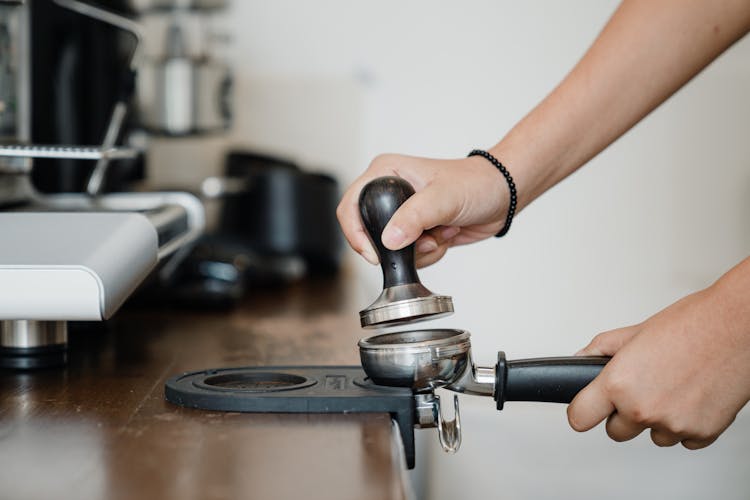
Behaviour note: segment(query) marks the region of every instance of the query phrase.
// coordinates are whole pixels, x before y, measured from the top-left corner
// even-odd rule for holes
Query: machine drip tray
[[[414,439],[414,401],[411,389],[379,386],[369,381],[360,366],[280,366],[276,367],[252,367],[211,369],[186,373],[170,378],[165,384],[165,397],[169,402],[186,407],[206,410],[257,413],[389,413],[398,424],[404,447],[407,466],[413,469],[415,460]]]

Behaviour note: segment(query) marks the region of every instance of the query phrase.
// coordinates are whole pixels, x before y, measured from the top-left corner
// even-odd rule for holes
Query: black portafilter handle
[[[543,402],[570,403],[575,396],[597,376],[611,358],[602,356],[580,356],[526,359],[507,361],[504,352],[499,351],[495,374],[496,378],[494,398],[497,404],[497,409],[502,410],[505,401],[520,401]]]
[[[375,179],[366,184],[360,193],[359,202],[360,214],[366,231],[378,254],[384,280],[384,289],[393,286],[420,282],[417,274],[415,262],[415,247],[413,243],[402,249],[395,251],[386,248],[382,243],[382,234],[385,227],[398,208],[410,197],[415,193],[414,188],[406,181],[400,177],[390,176]]]

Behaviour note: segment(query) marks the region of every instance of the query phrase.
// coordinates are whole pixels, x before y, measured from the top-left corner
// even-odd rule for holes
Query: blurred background
[[[619,3],[612,0],[427,2],[319,0],[315,2],[236,0],[225,2],[189,2],[185,10],[164,9],[147,2],[124,2],[120,7],[138,15],[145,27],[141,65],[135,92],[139,116],[127,140],[144,146],[142,162],[121,173],[122,182],[140,182],[157,189],[179,188],[200,194],[219,228],[233,196],[243,190],[243,178],[261,176],[253,165],[271,163],[278,174],[288,162],[301,172],[280,183],[333,208],[337,196],[379,153],[390,152],[445,158],[461,157],[474,148],[489,148],[560,81],[588,47]],[[470,330],[477,364],[492,364],[499,349],[512,358],[573,354],[598,332],[639,322],[683,296],[706,286],[747,255],[750,248],[750,64],[750,39],[743,40],[608,150],[521,213],[507,237],[453,250],[439,263],[420,273],[430,290],[454,296],[456,314],[435,324]],[[711,448],[695,452],[654,447],[646,433],[628,444],[609,441],[602,427],[581,435],[568,428],[564,406],[512,403],[501,414],[484,398],[461,397],[463,444],[458,455],[444,455],[432,431],[418,431],[417,469],[411,473],[416,495],[427,500],[485,496],[518,499],[582,498],[743,499],[750,497],[746,460],[750,442],[750,418],[746,410]],[[256,266],[275,271],[268,279],[286,281],[310,270],[330,271],[342,265],[356,275],[363,308],[381,291],[381,272],[341,247],[334,227],[324,241],[271,242]],[[195,270],[191,298],[232,298],[232,286],[205,288],[206,274]],[[228,251],[211,240],[196,260],[220,260]],[[78,181],[41,174],[50,189],[68,189]],[[239,203],[234,214],[253,213],[253,207]]]

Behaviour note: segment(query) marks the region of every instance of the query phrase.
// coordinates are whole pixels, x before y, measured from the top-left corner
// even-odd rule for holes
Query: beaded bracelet
[[[468,154],[468,157],[477,156],[481,156],[494,165],[502,174],[506,180],[510,190],[510,201],[505,223],[501,230],[496,235],[496,237],[501,237],[505,235],[510,228],[517,204],[517,194],[514,182],[509,172],[502,163],[489,153],[483,150],[475,149]]]

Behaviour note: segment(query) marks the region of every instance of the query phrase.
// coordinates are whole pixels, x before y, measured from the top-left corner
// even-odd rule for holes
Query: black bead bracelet
[[[504,236],[510,228],[517,204],[517,191],[512,177],[506,167],[502,165],[502,163],[489,153],[483,150],[475,149],[468,154],[468,157],[477,156],[481,156],[494,165],[502,174],[506,180],[510,190],[510,200],[507,214],[504,226],[502,228],[495,236],[500,237]]]

